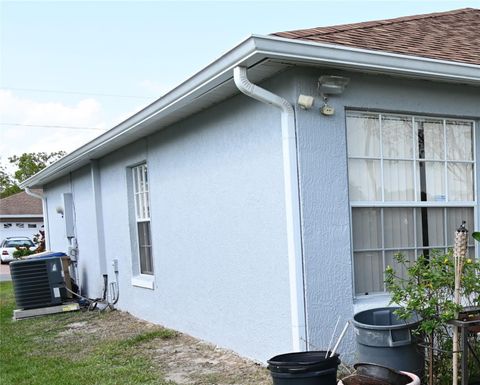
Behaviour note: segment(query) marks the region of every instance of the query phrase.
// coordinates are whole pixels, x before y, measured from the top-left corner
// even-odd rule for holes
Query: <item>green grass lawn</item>
[[[143,345],[155,339],[167,339],[175,337],[175,332],[159,327],[150,328],[146,331],[139,326],[126,330],[110,330],[118,327],[119,323],[112,322],[113,318],[121,316],[121,312],[102,313],[94,312],[72,312],[18,321],[13,321],[12,316],[15,305],[11,282],[0,282],[0,385],[70,385],[173,384],[165,379]],[[72,329],[75,324],[78,329]],[[87,327],[89,332],[84,332]]]

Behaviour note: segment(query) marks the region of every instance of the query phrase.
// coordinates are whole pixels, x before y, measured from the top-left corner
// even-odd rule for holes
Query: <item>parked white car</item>
[[[36,247],[32,240],[27,237],[7,237],[1,242],[0,247],[0,254],[1,264],[6,263],[14,260],[13,254],[17,247],[28,247],[33,251]]]

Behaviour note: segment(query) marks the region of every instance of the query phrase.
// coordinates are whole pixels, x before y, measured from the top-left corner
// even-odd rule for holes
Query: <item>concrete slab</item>
[[[0,274],[0,282],[5,281],[11,281],[11,276],[8,274]]]
[[[79,303],[73,302],[75,303],[65,303],[61,305],[41,308],[31,309],[26,310],[20,309],[14,310],[13,315],[14,320],[18,320],[33,317],[41,316],[45,315],[65,312],[76,311],[80,309]]]
[[[10,268],[8,264],[0,264],[0,281],[9,281],[11,280],[10,273]]]

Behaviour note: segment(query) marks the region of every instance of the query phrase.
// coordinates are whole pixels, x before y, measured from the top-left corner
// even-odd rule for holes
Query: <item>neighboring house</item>
[[[5,198],[0,199],[0,240],[12,236],[26,236],[33,240],[33,237],[38,234],[43,225],[43,219],[42,202],[40,199],[27,195],[24,191]],[[41,193],[41,190],[32,190],[37,193]]]
[[[262,361],[280,352],[326,347],[338,317],[348,320],[359,310],[389,304],[383,283],[383,270],[398,250],[411,258],[430,249],[452,246],[454,229],[465,219],[469,230],[477,229],[478,173],[480,102],[480,9],[464,9],[449,12],[260,36],[253,35],[139,113],[25,181],[21,187],[43,187],[48,244],[52,251],[78,247],[78,274],[83,292],[95,298],[101,294],[103,273],[118,281],[120,292],[118,307],[146,320],[153,321],[234,350],[243,355]],[[318,78],[331,74],[350,80],[345,89],[330,87],[327,103],[333,109],[324,107]],[[341,349],[342,353],[353,352],[353,331]],[[118,276],[114,276],[114,261],[118,259]],[[310,96],[316,103],[309,109]]]

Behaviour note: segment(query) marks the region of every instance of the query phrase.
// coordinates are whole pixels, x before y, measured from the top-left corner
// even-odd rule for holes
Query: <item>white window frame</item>
[[[394,251],[399,249],[386,249],[384,243],[384,208],[410,208],[414,209],[435,207],[444,209],[444,233],[445,244],[449,247],[447,239],[448,235],[446,230],[448,226],[446,212],[448,208],[473,208],[473,219],[476,227],[477,215],[477,184],[476,149],[476,120],[455,117],[433,116],[418,114],[406,114],[394,112],[379,112],[348,109],[345,118],[346,132],[348,136],[347,118],[350,113],[377,115],[379,120],[380,134],[380,156],[375,157],[363,156],[349,156],[347,144],[347,168],[349,159],[357,159],[376,160],[380,161],[381,201],[352,201],[349,196],[350,208],[350,235],[352,270],[352,283],[354,299],[388,295],[387,291],[373,292],[366,295],[356,293],[356,279],[354,253],[364,251],[360,249],[355,250],[353,243],[353,208],[381,208],[381,218],[382,240],[381,249],[364,249],[367,251],[382,252],[382,261],[385,269],[385,254],[389,251]],[[423,201],[419,200],[416,172],[416,168],[419,161],[415,147],[417,145],[415,133],[416,128],[415,119],[443,120],[445,159],[420,159],[425,162],[432,161],[444,163],[445,173],[445,201],[438,202],[434,201]],[[382,120],[384,116],[406,117],[411,118],[412,128],[413,153],[412,158],[392,158],[383,156],[382,129]],[[384,194],[384,160],[398,160],[413,161],[414,191],[414,201],[386,201]],[[472,125],[472,161],[448,160],[447,151],[447,121],[459,121],[468,123]],[[447,171],[449,163],[465,163],[472,164],[473,170],[473,201],[448,201],[448,178]],[[416,216],[414,211],[413,215],[414,227],[414,247],[404,247],[400,249],[414,251],[416,259],[419,251],[427,248],[417,246]],[[478,259],[479,250],[475,246],[475,254]],[[347,181],[350,185],[350,175]],[[436,248],[432,246],[427,249]],[[473,228],[468,230],[473,232]]]
[[[134,203],[134,231],[136,242],[136,259],[138,266],[138,274],[132,278],[132,285],[145,288],[154,289],[154,263],[151,233],[150,204],[148,174],[148,168],[146,163],[131,167],[132,185],[132,195]],[[148,223],[147,231],[148,233],[147,237],[150,244],[145,245],[141,244],[141,239],[138,228],[140,223]],[[142,263],[142,256],[148,259]],[[143,266],[149,266],[149,269],[143,269]]]

